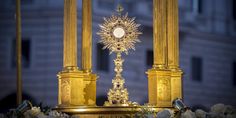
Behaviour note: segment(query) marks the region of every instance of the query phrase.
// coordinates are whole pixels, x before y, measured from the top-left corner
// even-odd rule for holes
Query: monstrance
[[[107,106],[128,106],[132,104],[129,100],[128,92],[126,88],[124,86],[125,81],[121,73],[123,70],[122,65],[124,61],[121,56],[122,56],[121,53],[124,52],[128,55],[128,50],[131,49],[135,50],[134,44],[141,41],[137,38],[142,33],[138,31],[138,27],[141,25],[134,22],[135,18],[129,18],[127,13],[124,15],[122,15],[123,8],[119,5],[118,4],[117,11],[117,15],[112,15],[112,16],[108,18],[104,18],[104,23],[99,25],[100,27],[100,31],[96,34],[100,35],[101,39],[100,43],[104,45],[103,49],[109,49],[110,53],[116,53],[116,59],[114,59],[115,69],[113,70],[117,73],[116,74],[113,80],[112,79],[113,88],[110,89],[107,95],[108,97],[108,101],[106,101],[104,105]]]

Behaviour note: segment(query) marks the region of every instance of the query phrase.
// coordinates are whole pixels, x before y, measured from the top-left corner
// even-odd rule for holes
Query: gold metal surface
[[[84,87],[85,96],[85,104],[88,105],[96,105],[96,85],[97,75],[92,73],[92,1],[90,0],[83,0],[82,3],[82,48],[81,52],[82,56],[81,55],[82,63],[82,68],[84,75],[84,79],[83,77],[85,88]]]
[[[64,46],[63,51],[63,67],[70,67],[77,66],[77,3],[76,1],[78,0],[64,0],[64,32],[63,37],[64,35],[63,46]]]
[[[149,104],[154,105],[158,107],[172,107],[172,101],[177,98],[182,98],[182,72],[179,68],[179,51],[178,18],[178,0],[153,0],[153,28],[154,34],[153,38],[154,56],[154,63],[153,68],[148,70],[147,75],[148,73],[148,86]]]
[[[167,3],[167,25],[168,29],[167,33],[168,39],[168,68],[171,72],[171,101],[172,101],[177,98],[182,98],[182,76],[183,72],[182,71],[179,67],[179,33],[178,14],[178,0],[168,0]]]
[[[16,52],[17,68],[17,104],[20,105],[22,101],[22,54],[21,56],[22,52],[22,48],[21,35],[21,7],[20,3],[21,5],[21,0],[16,0],[16,50],[17,54]]]
[[[58,107],[65,108],[63,107],[76,106],[85,106],[96,105],[96,80],[97,76],[93,74],[89,73],[86,73],[80,70],[78,70],[78,67],[67,67],[62,70],[64,71],[59,72],[58,77],[59,84],[58,93],[58,103],[59,103]]]
[[[128,91],[124,86],[125,81],[121,73],[123,70],[122,65],[124,60],[121,57],[121,53],[124,52],[127,54],[129,49],[135,49],[134,44],[139,42],[138,36],[142,33],[137,30],[140,25],[134,22],[135,18],[129,18],[128,14],[122,15],[123,8],[118,5],[118,16],[113,15],[109,18],[104,18],[105,22],[100,25],[101,30],[96,34],[100,35],[102,40],[100,42],[104,44],[104,47],[117,54],[117,57],[114,61],[116,74],[113,80],[112,79],[113,86],[108,93],[108,101],[104,104],[107,106],[100,107],[96,106],[96,85],[97,75],[92,73],[92,28],[91,0],[83,0],[82,47],[82,70],[79,70],[77,66],[77,31],[76,0],[64,0],[65,5],[64,10],[64,35],[63,70],[58,73],[59,89],[58,87],[59,92],[58,99],[59,104],[55,110],[56,110],[84,118],[89,118],[100,117],[107,114],[107,117],[127,114],[131,116],[140,111],[145,106],[140,106],[129,101]],[[153,36],[154,60],[153,68],[147,71],[148,77],[148,84],[149,104],[148,108],[152,109],[156,112],[163,109],[168,108],[172,109],[172,101],[176,98],[182,98],[182,72],[179,68],[178,29],[178,4],[177,0],[153,0],[153,24],[154,32]]]
[[[168,26],[167,24],[168,30],[167,29],[168,45],[168,67],[169,69],[173,69],[178,70],[179,68],[179,35],[178,18],[178,0],[168,0],[167,3],[167,18]]]
[[[85,97],[85,105],[92,106],[90,105],[95,106],[96,104],[96,82],[98,77],[97,75],[90,72],[85,72],[83,71],[84,76],[83,79],[85,87],[84,89]]]
[[[149,103],[150,105],[154,105],[158,107],[172,107],[171,92],[171,72],[167,70],[161,70],[151,69],[147,71],[148,77],[148,87]]]
[[[64,35],[63,44],[64,48],[63,53],[63,67],[64,67],[62,71],[58,73],[58,87],[59,85],[58,92],[58,102],[60,107],[62,107],[74,105],[84,105],[85,103],[85,96],[84,89],[85,87],[83,79],[84,79],[84,75],[83,72],[78,69],[77,64],[77,5],[76,0],[64,0]]]
[[[124,86],[125,81],[121,74],[122,70],[123,72],[122,64],[123,66],[123,61],[125,61],[121,58],[121,54],[119,53],[117,53],[117,57],[114,61],[115,65],[115,69],[114,69],[116,73],[116,75],[114,79],[112,80],[113,88],[109,90],[108,94],[107,98],[108,96],[108,101],[106,101],[104,105],[107,106],[113,106],[111,105],[120,106],[128,106],[132,104],[132,103],[128,101],[129,99],[128,92],[126,88]]]
[[[153,67],[156,68],[161,69],[165,69],[167,66],[167,35],[166,37],[167,31],[166,13],[167,8],[166,5],[168,0],[153,0],[153,45],[154,59],[154,63]]]
[[[99,25],[101,29],[97,34],[100,35],[101,39],[100,43],[104,44],[104,49],[106,48],[110,50],[110,52],[120,53],[124,52],[127,54],[129,49],[131,49],[135,50],[134,44],[137,42],[141,42],[140,41],[138,38],[139,35],[142,34],[142,33],[138,31],[138,26],[139,28],[140,24],[136,24],[134,20],[136,19],[134,18],[129,18],[127,12],[124,16],[120,15],[117,16],[113,15],[109,18],[104,18],[104,22],[105,21],[103,24]],[[124,34],[122,37],[118,37],[113,33],[115,29],[117,29],[118,28],[122,29],[124,30]]]
[[[171,99],[172,101],[177,98],[182,98],[182,76],[183,72],[180,70],[172,70],[171,73]]]
[[[76,106],[73,106],[69,107],[64,107],[62,108],[58,107],[54,109],[65,113],[75,115],[82,115],[86,114],[92,116],[99,116],[109,114],[107,115],[113,116],[111,115],[124,114],[122,115],[126,114],[133,115],[138,112],[142,111],[143,108],[147,108],[155,112],[157,112],[166,108],[162,108],[153,106],[79,106],[81,107]],[[174,108],[170,107],[171,108],[165,107],[172,110],[176,110]]]
[[[92,5],[91,0],[83,0],[82,3],[82,52],[81,50],[82,57],[81,55],[82,61],[82,69],[87,72],[91,72],[92,64],[92,7],[91,7]]]
[[[117,8],[118,15],[117,16],[113,15],[109,18],[104,18],[104,23],[100,25],[99,25],[101,29],[97,34],[101,36],[101,40],[100,42],[104,45],[103,49],[109,49],[110,53],[114,52],[118,55],[114,61],[115,65],[115,69],[116,74],[113,80],[112,79],[113,87],[109,91],[107,95],[108,99],[108,101],[106,101],[104,105],[107,106],[128,106],[133,105],[133,103],[129,101],[129,94],[127,90],[124,86],[125,81],[121,74],[123,70],[122,66],[124,61],[125,60],[121,58],[121,53],[124,52],[128,55],[128,50],[131,49],[135,50],[134,44],[141,41],[137,38],[142,33],[138,31],[138,27],[141,25],[134,22],[135,18],[129,18],[127,12],[126,15],[122,16],[121,12],[123,11],[123,7],[119,4]]]
[[[77,66],[77,7],[76,0],[64,0],[64,47],[63,58],[64,56],[63,67],[64,67],[62,71],[58,73],[58,101],[59,105],[57,106],[61,108],[72,106],[96,106],[96,84],[97,76],[91,72],[91,63],[92,57],[91,53],[92,47],[91,42],[92,44],[91,15],[91,0],[83,0],[83,20],[84,24],[82,29],[83,31],[82,42],[82,71]]]
[[[59,95],[58,102],[60,107],[75,105],[84,105],[85,103],[85,96],[84,89],[85,87],[84,82],[83,80],[84,76],[82,71],[78,70],[78,67],[67,67],[62,70],[64,71],[59,72],[58,76],[59,86],[59,92],[58,90]]]

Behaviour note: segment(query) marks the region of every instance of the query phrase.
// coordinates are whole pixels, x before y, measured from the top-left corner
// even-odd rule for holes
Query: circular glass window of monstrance
[[[125,30],[121,27],[116,27],[115,29],[114,27],[113,34],[116,38],[122,38],[125,34]]]

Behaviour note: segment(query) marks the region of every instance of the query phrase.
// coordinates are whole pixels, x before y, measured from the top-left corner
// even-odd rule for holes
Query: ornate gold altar
[[[80,69],[77,65],[77,6],[76,0],[64,0],[64,29],[63,67],[62,71],[58,73],[58,81],[59,85],[58,92],[58,103],[57,110],[70,114],[75,114],[84,117],[94,117],[103,114],[126,114],[131,115],[141,110],[142,106],[137,104],[138,103],[128,101],[128,90],[124,86],[124,80],[121,74],[122,70],[122,62],[124,61],[121,57],[121,52],[127,52],[128,49],[134,49],[134,43],[139,41],[137,36],[142,33],[137,30],[140,24],[135,24],[134,19],[130,18],[126,15],[121,15],[122,7],[118,6],[118,16],[113,16],[109,19],[104,19],[106,23],[100,25],[101,31],[98,33],[101,37],[104,48],[108,48],[112,52],[116,53],[117,57],[114,61],[116,74],[112,82],[114,87],[108,91],[108,100],[104,105],[106,106],[96,106],[96,86],[97,74],[92,72],[92,9],[91,0],[82,0],[82,46],[81,54],[82,66]],[[182,98],[182,72],[179,66],[179,39],[178,32],[179,34],[178,21],[178,0],[153,0],[153,43],[154,63],[151,69],[147,70],[148,84],[148,101],[149,107],[155,111],[165,108],[173,108],[172,101],[177,98]],[[110,25],[109,22],[117,22],[121,23],[118,25]],[[123,20],[128,20],[124,23],[131,22],[128,26],[122,24]],[[107,28],[112,29],[108,31],[109,36],[106,35]],[[107,40],[105,39],[113,40],[113,44]],[[109,39],[108,37],[112,37],[118,40]],[[126,31],[125,29],[130,29],[133,31]],[[133,43],[125,44],[129,41]],[[121,92],[118,95],[117,92]],[[116,19],[121,19],[120,21]]]

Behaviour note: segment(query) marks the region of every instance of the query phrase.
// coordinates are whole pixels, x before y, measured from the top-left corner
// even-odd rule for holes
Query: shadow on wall
[[[0,100],[0,113],[5,113],[9,111],[9,109],[12,109],[17,107],[16,102],[16,93],[12,93],[8,95]],[[23,100],[29,100],[32,104],[36,104],[36,101],[29,95],[25,93],[23,93]]]

